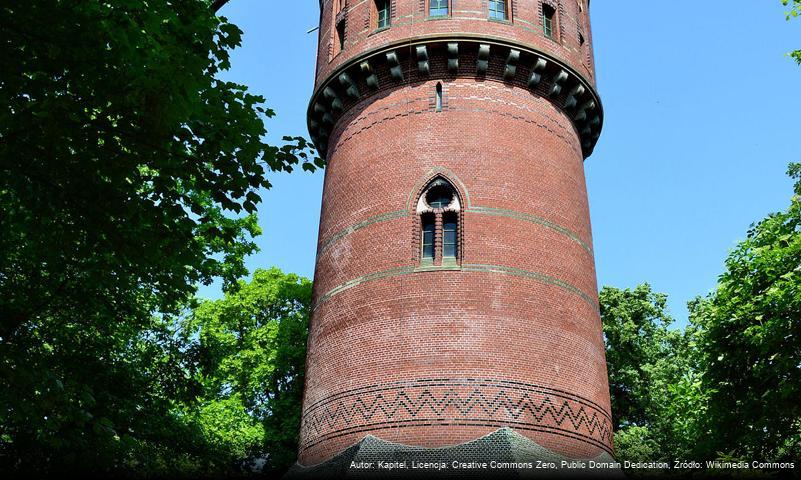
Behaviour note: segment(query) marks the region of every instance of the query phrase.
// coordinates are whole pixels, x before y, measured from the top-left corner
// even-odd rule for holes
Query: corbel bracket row
[[[315,93],[309,108],[308,121],[311,137],[321,156],[326,157],[328,139],[337,119],[351,106],[383,88],[399,86],[410,81],[426,79],[432,75],[432,62],[444,62],[448,75],[493,78],[497,76],[500,81],[527,86],[532,93],[543,97],[565,112],[573,122],[579,135],[585,159],[591,154],[602,130],[603,113],[599,98],[593,87],[582,77],[560,61],[539,52],[512,45],[505,45],[472,39],[445,39],[385,49],[368,53],[341,68],[330,76]],[[468,56],[472,61],[472,65],[463,65]]]

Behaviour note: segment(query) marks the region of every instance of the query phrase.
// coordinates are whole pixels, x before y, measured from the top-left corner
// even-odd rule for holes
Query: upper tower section
[[[586,157],[590,154],[600,133],[602,118],[601,103],[595,91],[595,74],[588,0],[320,0],[321,10],[315,92],[309,111],[309,132],[323,155],[327,149],[327,140],[341,115],[355,104],[383,90],[430,79],[469,76],[527,87],[534,94],[548,98],[564,110],[574,122]]]
[[[320,0],[321,16],[317,68],[317,86],[339,67],[369,51],[404,42],[455,36],[454,35],[513,43],[522,47],[542,52],[572,67],[589,82],[594,84],[594,72],[589,14],[589,0]]]

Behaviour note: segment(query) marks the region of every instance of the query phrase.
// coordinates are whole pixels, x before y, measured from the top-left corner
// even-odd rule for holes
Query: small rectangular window
[[[436,16],[447,16],[449,13],[449,0],[429,0],[429,16],[435,17]]]
[[[390,5],[389,0],[376,0],[375,4],[377,13],[377,28],[379,29],[386,28],[390,26]]]
[[[508,20],[507,5],[507,0],[489,0],[489,18],[499,20]]]
[[[429,215],[425,215],[422,220],[422,259],[434,259],[434,242],[435,224],[433,216]]]
[[[443,258],[456,258],[458,249],[458,235],[457,220],[454,214],[448,214],[443,219]]]
[[[555,9],[549,5],[543,4],[542,9],[542,18],[544,35],[548,38],[554,39],[554,27]]]

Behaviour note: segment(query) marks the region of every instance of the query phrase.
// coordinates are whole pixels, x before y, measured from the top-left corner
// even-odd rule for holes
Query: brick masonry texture
[[[382,384],[346,391],[309,406],[304,415],[303,433],[305,438],[319,442],[358,431],[374,431],[378,428],[390,428],[394,426],[413,426],[433,423],[446,426],[453,422],[463,426],[474,424],[480,426],[513,426],[519,429],[531,429],[545,431],[568,438],[577,438],[605,449],[612,433],[610,417],[597,404],[569,393],[534,385],[514,382],[472,379],[436,379]],[[309,448],[311,443],[300,447]]]
[[[370,434],[393,443],[434,448],[472,441],[505,426],[558,454],[571,458],[592,458],[612,451],[609,397],[580,135],[573,120],[544,93],[498,76],[447,76],[444,66],[433,64],[429,76],[391,85],[352,102],[334,124],[329,137],[314,289],[314,307],[310,329],[299,461],[304,466],[325,462]],[[432,34],[460,33],[517,42],[560,59],[593,81],[590,32],[586,4],[580,14],[577,0],[546,0],[559,11],[556,40],[544,38],[540,22],[541,0],[512,0],[512,21],[505,23],[487,20],[486,0],[452,0],[450,18],[428,20],[425,0],[392,0],[392,28],[374,33],[370,18],[373,1],[346,1],[346,47],[335,55],[329,53],[334,14],[330,0],[323,5],[317,85],[349,59],[385,43]],[[421,221],[416,207],[430,180],[442,177],[454,187],[459,201],[459,259],[451,264],[421,265]],[[437,84],[442,83],[442,112],[435,109]],[[579,30],[587,42],[578,45]],[[476,62],[467,55],[460,63]]]
[[[590,81],[594,83],[594,73],[590,24],[585,0],[581,13],[578,0],[511,0],[511,18],[508,22],[488,21],[488,0],[451,0],[451,15],[446,18],[432,18],[428,17],[427,0],[395,0],[391,2],[391,28],[377,31],[375,13],[372,0],[324,0],[321,5],[322,11],[318,46],[317,75],[318,85],[332,72],[358,54],[402,40],[418,39],[427,36],[454,33],[471,34],[481,38],[501,38],[547,53],[573,66]],[[555,39],[544,37],[541,16],[543,2],[549,4],[558,11]],[[335,53],[335,17],[345,19],[345,49]],[[341,1],[344,6],[343,12],[337,17],[333,11],[335,1]],[[579,32],[586,40],[583,45],[579,45]]]

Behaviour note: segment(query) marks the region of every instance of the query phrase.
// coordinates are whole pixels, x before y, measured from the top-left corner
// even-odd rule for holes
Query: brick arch
[[[417,211],[417,206],[421,198],[436,180],[442,180],[452,187],[458,200],[460,209],[456,213],[458,220],[458,238],[457,257],[459,263],[464,258],[465,248],[464,242],[465,234],[465,211],[468,207],[470,202],[469,194],[465,185],[451,170],[443,167],[435,167],[419,180],[410,194],[407,204],[407,209],[409,225],[409,230],[412,234],[410,243],[412,250],[411,260],[415,264],[419,264],[421,260],[421,247],[420,243],[422,234],[421,217]],[[435,254],[436,262],[442,259]]]
[[[444,167],[435,167],[429,171],[416,182],[408,197],[406,205],[406,209],[410,214],[414,214],[417,203],[420,197],[432,182],[433,182],[439,177],[451,184],[459,198],[462,210],[472,207],[469,193],[465,185],[459,177],[452,171]]]

